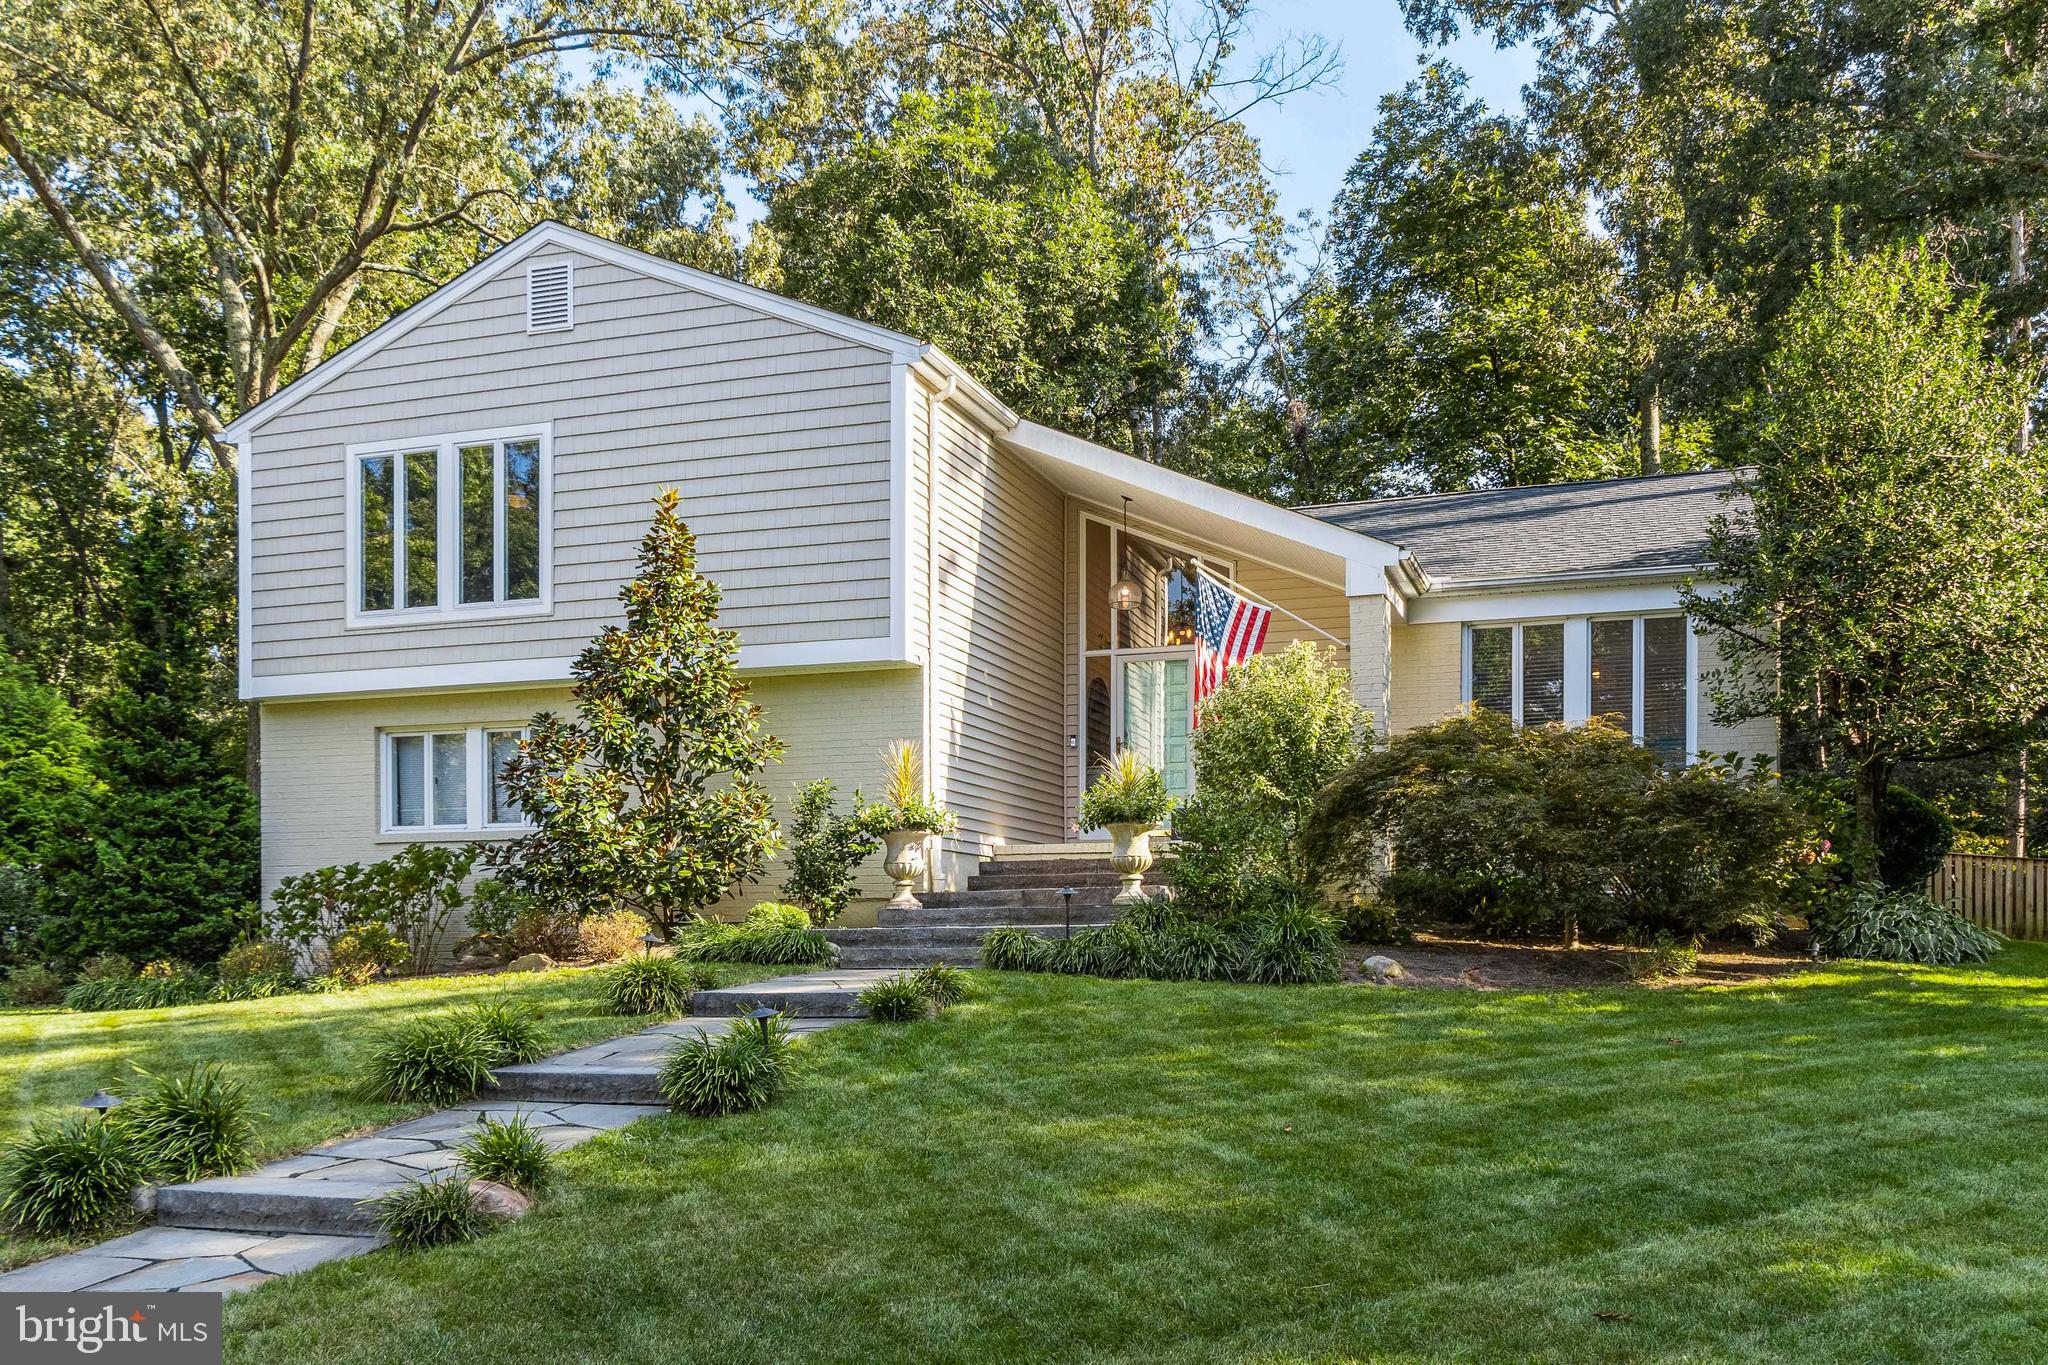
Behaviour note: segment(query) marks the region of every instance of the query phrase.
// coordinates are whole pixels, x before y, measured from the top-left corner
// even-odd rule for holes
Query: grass
[[[255,1147],[263,1160],[424,1111],[419,1107],[365,1099],[357,1087],[367,1052],[394,1026],[428,1013],[495,1000],[505,993],[538,1007],[549,1053],[634,1031],[648,1021],[608,1013],[597,973],[574,971],[406,979],[335,994],[304,994],[219,1004],[91,1013],[56,1010],[0,1010],[0,1137],[11,1139],[38,1115],[69,1109],[98,1088],[133,1086],[135,1065],[161,1075],[181,1073],[195,1062],[221,1062],[246,1087],[257,1111]],[[76,1241],[38,1238],[0,1227],[0,1269],[78,1246]],[[773,968],[723,966],[712,969],[721,984],[773,975]]]
[[[796,1086],[774,1107],[721,1120],[653,1119],[564,1154],[557,1191],[533,1215],[470,1246],[332,1264],[228,1301],[230,1362],[708,1361],[1113,1360],[2000,1360],[2036,1357],[2048,1310],[2042,1134],[2048,1122],[2048,946],[2022,945],[1973,968],[1840,967],[1736,988],[1655,992],[1625,987],[1543,995],[1325,987],[1283,989],[980,974],[976,996],[937,1019],[890,1029],[838,1028],[803,1043]]]

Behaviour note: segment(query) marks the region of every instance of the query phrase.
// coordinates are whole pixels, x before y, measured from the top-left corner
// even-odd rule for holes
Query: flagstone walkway
[[[439,1179],[459,1163],[453,1148],[486,1118],[523,1115],[552,1150],[564,1150],[645,1117],[665,1113],[656,1079],[666,1052],[682,1036],[724,1032],[763,1003],[784,1012],[793,1034],[805,1035],[861,1017],[856,993],[889,972],[825,972],[776,978],[697,994],[698,1014],[522,1066],[498,1068],[496,1092],[476,1101],[278,1159],[250,1173],[162,1187],[156,1191],[156,1226],[0,1275],[0,1292],[104,1290],[232,1293],[317,1264],[369,1252],[381,1244],[365,1202],[411,1182]]]

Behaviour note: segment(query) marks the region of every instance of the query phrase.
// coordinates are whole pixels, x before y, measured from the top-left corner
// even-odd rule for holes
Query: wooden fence
[[[2048,859],[2018,859],[1994,855],[1951,854],[1929,879],[1926,892],[1933,898],[1953,907],[1976,924],[2017,939],[2048,940]]]

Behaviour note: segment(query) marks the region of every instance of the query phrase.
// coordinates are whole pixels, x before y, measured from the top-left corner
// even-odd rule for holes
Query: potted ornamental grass
[[[1146,900],[1141,877],[1154,863],[1149,841],[1173,810],[1173,797],[1167,792],[1162,775],[1132,750],[1123,749],[1100,772],[1079,803],[1077,816],[1082,829],[1107,828],[1112,840],[1112,864],[1122,883],[1113,903],[1121,905]]]
[[[926,793],[920,747],[914,741],[900,740],[884,751],[883,812],[874,817],[884,830],[885,870],[894,882],[895,893],[888,906],[899,910],[920,908],[911,888],[925,873],[924,847],[929,837],[954,831],[955,817]]]

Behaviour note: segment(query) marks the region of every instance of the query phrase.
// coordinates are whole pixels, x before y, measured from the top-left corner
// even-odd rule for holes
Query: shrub
[[[1370,944],[1399,943],[1411,941],[1414,933],[1403,921],[1400,913],[1395,907],[1374,896],[1354,894],[1346,898],[1337,915],[1340,938],[1348,942]]]
[[[672,1106],[695,1117],[714,1117],[747,1111],[766,1105],[786,1089],[792,1072],[792,1047],[786,1023],[778,1016],[765,1020],[766,1028],[758,1027],[753,1020],[736,1020],[728,1033],[715,1038],[699,1036],[679,1040],[665,1060],[659,1076],[660,1090]]]
[[[138,978],[146,980],[169,980],[179,978],[189,974],[185,965],[173,959],[161,958],[148,961],[137,973]]]
[[[965,973],[957,967],[942,963],[934,963],[920,970],[915,979],[931,1001],[935,1010],[942,1010],[950,1007],[965,998],[969,992],[968,981]]]
[[[196,1065],[182,1075],[161,1077],[142,1071],[143,1088],[113,1112],[109,1119],[126,1131],[136,1153],[155,1178],[183,1182],[234,1172],[251,1164],[256,1140],[251,1101],[240,1083],[226,1075],[218,1065]]]
[[[469,1174],[475,1178],[499,1182],[536,1197],[544,1191],[553,1176],[553,1153],[522,1114],[503,1121],[486,1114],[472,1134],[457,1144],[455,1150]]]
[[[852,793],[852,814],[844,816],[835,810],[835,786],[828,779],[798,785],[792,809],[786,877],[780,889],[787,901],[804,909],[815,923],[826,924],[837,918],[859,891],[855,870],[881,848],[888,808],[867,804],[859,788]]]
[[[580,923],[571,912],[528,904],[512,921],[505,938],[506,947],[514,957],[537,953],[559,960],[573,955],[580,949]]]
[[[857,999],[871,1021],[895,1023],[930,1017],[936,1011],[931,995],[916,977],[908,974],[901,974],[875,982],[859,993]]]
[[[533,897],[504,876],[479,880],[472,891],[466,919],[473,932],[500,947],[507,946],[513,922],[534,905]]]
[[[126,1009],[162,1008],[202,1002],[212,995],[213,984],[209,979],[187,974],[166,976],[105,977],[74,982],[62,999],[66,1008],[87,1012]]]
[[[1474,710],[1395,737],[1384,749],[1361,758],[1328,787],[1303,843],[1322,880],[1353,894],[1376,896],[1404,913],[1457,920],[1504,932],[1658,929],[1686,937],[1722,931],[1742,918],[1764,918],[1789,898],[1815,843],[1812,828],[1798,806],[1760,772],[1709,760],[1673,772],[1616,728],[1597,721],[1578,727],[1518,727],[1495,713]],[[1394,869],[1383,875],[1383,852],[1391,849]]]
[[[540,1012],[536,1005],[509,997],[477,1003],[456,1012],[454,1017],[460,1025],[472,1028],[496,1044],[501,1064],[524,1064],[540,1059],[548,1050],[547,1037],[540,1024]]]
[[[1163,776],[1131,749],[1120,750],[1093,781],[1077,806],[1077,821],[1083,829],[1105,828],[1116,823],[1156,826],[1168,818],[1175,803],[1166,788]]]
[[[766,902],[753,908],[743,923],[700,919],[677,933],[673,942],[676,955],[691,959],[763,965],[822,965],[833,961],[834,949],[824,933],[809,927],[808,917],[796,907]]]
[[[290,972],[233,978],[221,977],[214,982],[208,998],[215,1001],[227,1001],[270,998],[309,989],[309,984]]]
[[[21,965],[37,951],[46,909],[46,888],[40,876],[34,869],[5,861],[4,839],[0,839],[0,962]]]
[[[32,963],[12,968],[7,974],[6,987],[9,1000],[15,1005],[27,1007],[53,1004],[61,1000],[65,992],[65,981],[61,974],[44,965]]]
[[[1024,928],[1006,926],[992,930],[981,942],[981,957],[984,965],[995,970],[1018,971],[1045,970],[1039,964],[1045,960],[1047,939]]]
[[[1658,929],[1622,960],[1623,971],[1634,982],[1645,983],[1692,974],[1698,967],[1699,941],[1674,939],[1668,931]],[[1642,940],[1639,934],[1630,937]]]
[[[450,1015],[415,1021],[390,1034],[369,1056],[364,1086],[373,1097],[401,1103],[447,1105],[471,1097],[493,1080],[492,1069],[503,1061],[503,1052],[497,1040],[461,1016]]]
[[[1151,955],[1156,974],[1166,979],[1235,981],[1244,978],[1244,947],[1239,937],[1218,923],[1202,920],[1184,919],[1162,929]]]
[[[577,947],[582,956],[598,963],[612,962],[644,948],[643,940],[651,931],[651,925],[645,918],[630,910],[615,910],[586,918],[577,925]]]
[[[261,977],[285,976],[293,973],[295,961],[290,950],[281,944],[263,940],[246,940],[230,948],[217,963],[218,976],[225,981]]]
[[[122,1129],[92,1113],[78,1111],[38,1122],[9,1148],[0,1165],[0,1214],[16,1225],[43,1236],[55,1236],[91,1229],[130,1210],[132,1191],[147,1179],[148,1172]]]
[[[125,956],[115,953],[99,953],[87,958],[80,966],[77,974],[79,979],[92,981],[105,980],[126,980],[134,977],[136,973],[133,963]]]
[[[1917,889],[1940,867],[1956,841],[1955,826],[1939,808],[1903,786],[1893,785],[1888,788],[1881,808],[1878,863],[1879,876],[1888,887]]]
[[[361,924],[337,937],[327,947],[328,973],[346,985],[357,986],[369,984],[382,972],[395,969],[411,957],[411,949],[388,925],[373,921]]]
[[[1946,966],[1985,959],[2002,947],[2000,937],[1969,922],[1959,913],[1917,891],[1900,891],[1865,885],[1817,918],[1813,924],[1816,947],[1826,956]]]
[[[653,1015],[668,1018],[687,1014],[694,992],[708,984],[708,978],[702,970],[677,957],[644,955],[622,959],[604,973],[604,988],[607,1006],[612,1013],[622,1015]]]
[[[278,937],[298,954],[310,953],[316,942],[327,942],[330,953],[346,938],[378,944],[377,971],[410,963],[415,972],[426,972],[436,959],[449,917],[465,903],[461,885],[476,866],[478,847],[410,844],[391,857],[369,865],[355,864],[324,868],[282,880],[273,894],[269,923]],[[405,948],[404,956],[393,956],[384,945],[393,939]],[[363,967],[359,960],[347,975],[360,976]]]
[[[380,1232],[396,1249],[413,1250],[472,1241],[490,1229],[494,1220],[485,1212],[465,1179],[447,1178],[406,1185],[367,1202]]]
[[[1353,760],[1370,719],[1353,698],[1346,671],[1331,666],[1323,649],[1299,641],[1280,654],[1254,656],[1231,672],[1227,682],[1203,704],[1199,726],[1193,733],[1194,759],[1203,787],[1175,815],[1174,885],[1187,904],[1215,915],[1249,908],[1246,892],[1256,884],[1277,881],[1299,888],[1311,885],[1310,868],[1300,843],[1321,789]]]
[[[1249,913],[1238,928],[1244,945],[1243,979],[1254,984],[1286,984],[1333,981],[1339,979],[1341,956],[1335,919],[1305,902],[1293,902]]]

